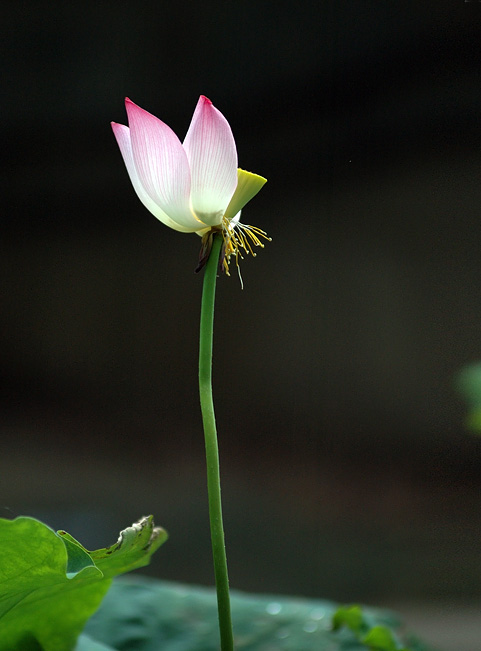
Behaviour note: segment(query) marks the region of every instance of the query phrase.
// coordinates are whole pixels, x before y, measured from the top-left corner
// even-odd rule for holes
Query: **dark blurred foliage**
[[[1,498],[5,517],[28,511],[93,546],[105,546],[118,530],[148,511],[172,534],[151,568],[160,577],[212,583],[203,468],[203,445],[196,387],[198,320],[202,278],[193,274],[201,241],[166,229],[142,207],[131,186],[108,122],[125,122],[125,95],[167,122],[183,139],[199,94],[206,94],[230,121],[236,139],[240,166],[266,176],[270,182],[245,210],[243,220],[268,230],[274,242],[243,264],[244,292],[235,277],[219,279],[214,367],[231,580],[236,588],[297,593],[345,600],[479,597],[481,593],[480,441],[463,431],[464,408],[453,390],[453,376],[464,364],[481,358],[480,81],[481,4],[472,2],[273,2],[248,0],[240,2],[6,2],[2,8],[2,178],[4,182],[1,244]]]

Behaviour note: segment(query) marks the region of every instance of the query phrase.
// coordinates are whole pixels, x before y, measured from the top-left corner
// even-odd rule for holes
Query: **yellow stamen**
[[[239,222],[234,223],[224,216],[222,224],[222,230],[224,242],[224,252],[223,267],[226,275],[230,275],[229,268],[231,257],[234,256],[240,279],[242,285],[242,279],[240,275],[239,262],[243,257],[242,252],[256,256],[253,247],[258,246],[264,249],[264,244],[261,240],[271,241],[271,238],[261,229],[250,225],[246,225]]]

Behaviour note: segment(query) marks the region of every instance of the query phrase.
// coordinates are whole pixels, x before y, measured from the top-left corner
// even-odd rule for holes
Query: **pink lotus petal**
[[[187,229],[173,221],[151,198],[147,193],[143,187],[138,176],[133,159],[129,128],[127,126],[112,122],[111,125],[131,181],[134,188],[140,200],[149,211],[163,223],[173,229],[183,232],[190,232],[191,229]]]
[[[213,106],[211,101],[205,97],[201,96],[196,107],[191,123],[183,144],[191,168],[191,205],[197,217],[205,223],[211,225],[220,224],[226,208],[235,190],[237,183],[237,154],[235,142],[229,124],[222,114]]]
[[[146,192],[157,205],[175,222],[189,229],[195,230],[199,228],[199,223],[190,210],[190,172],[187,157],[179,140],[173,131],[159,119],[142,109],[127,98],[125,103],[128,116],[133,160],[141,184]]]

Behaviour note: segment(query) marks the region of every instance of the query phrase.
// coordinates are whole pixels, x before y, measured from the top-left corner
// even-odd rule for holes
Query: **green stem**
[[[218,611],[221,647],[221,651],[230,651],[234,650],[228,576],[223,527],[220,482],[219,459],[215,417],[212,393],[212,360],[215,287],[220,253],[223,241],[221,234],[215,234],[209,258],[205,267],[201,310],[199,364],[199,391],[204,430],[207,470],[208,498],[212,548],[217,594]]]

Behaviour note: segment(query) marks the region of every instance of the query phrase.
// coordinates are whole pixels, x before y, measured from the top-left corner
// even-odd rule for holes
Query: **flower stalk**
[[[230,126],[226,119],[207,97],[200,96],[187,133],[182,143],[169,126],[127,98],[125,104],[128,117],[128,126],[112,121],[111,125],[134,189],[144,206],[166,226],[183,233],[195,233],[203,239],[197,272],[205,267],[201,312],[199,364],[199,387],[205,442],[210,526],[218,605],[221,651],[234,650],[227,567],[222,516],[218,446],[212,392],[212,358],[215,291],[217,273],[222,270],[228,275],[231,258],[235,263],[242,286],[239,264],[245,254],[256,255],[254,249],[271,240],[262,229],[240,222],[241,211],[266,183],[265,178],[237,167],[238,161],[237,150]]]
[[[219,457],[212,389],[212,361],[214,310],[216,281],[223,241],[222,233],[216,233],[213,238],[212,248],[205,267],[201,308],[199,360],[199,390],[205,442],[210,528],[217,596],[221,651],[230,651],[234,650],[227,564],[223,526],[220,479]]]

